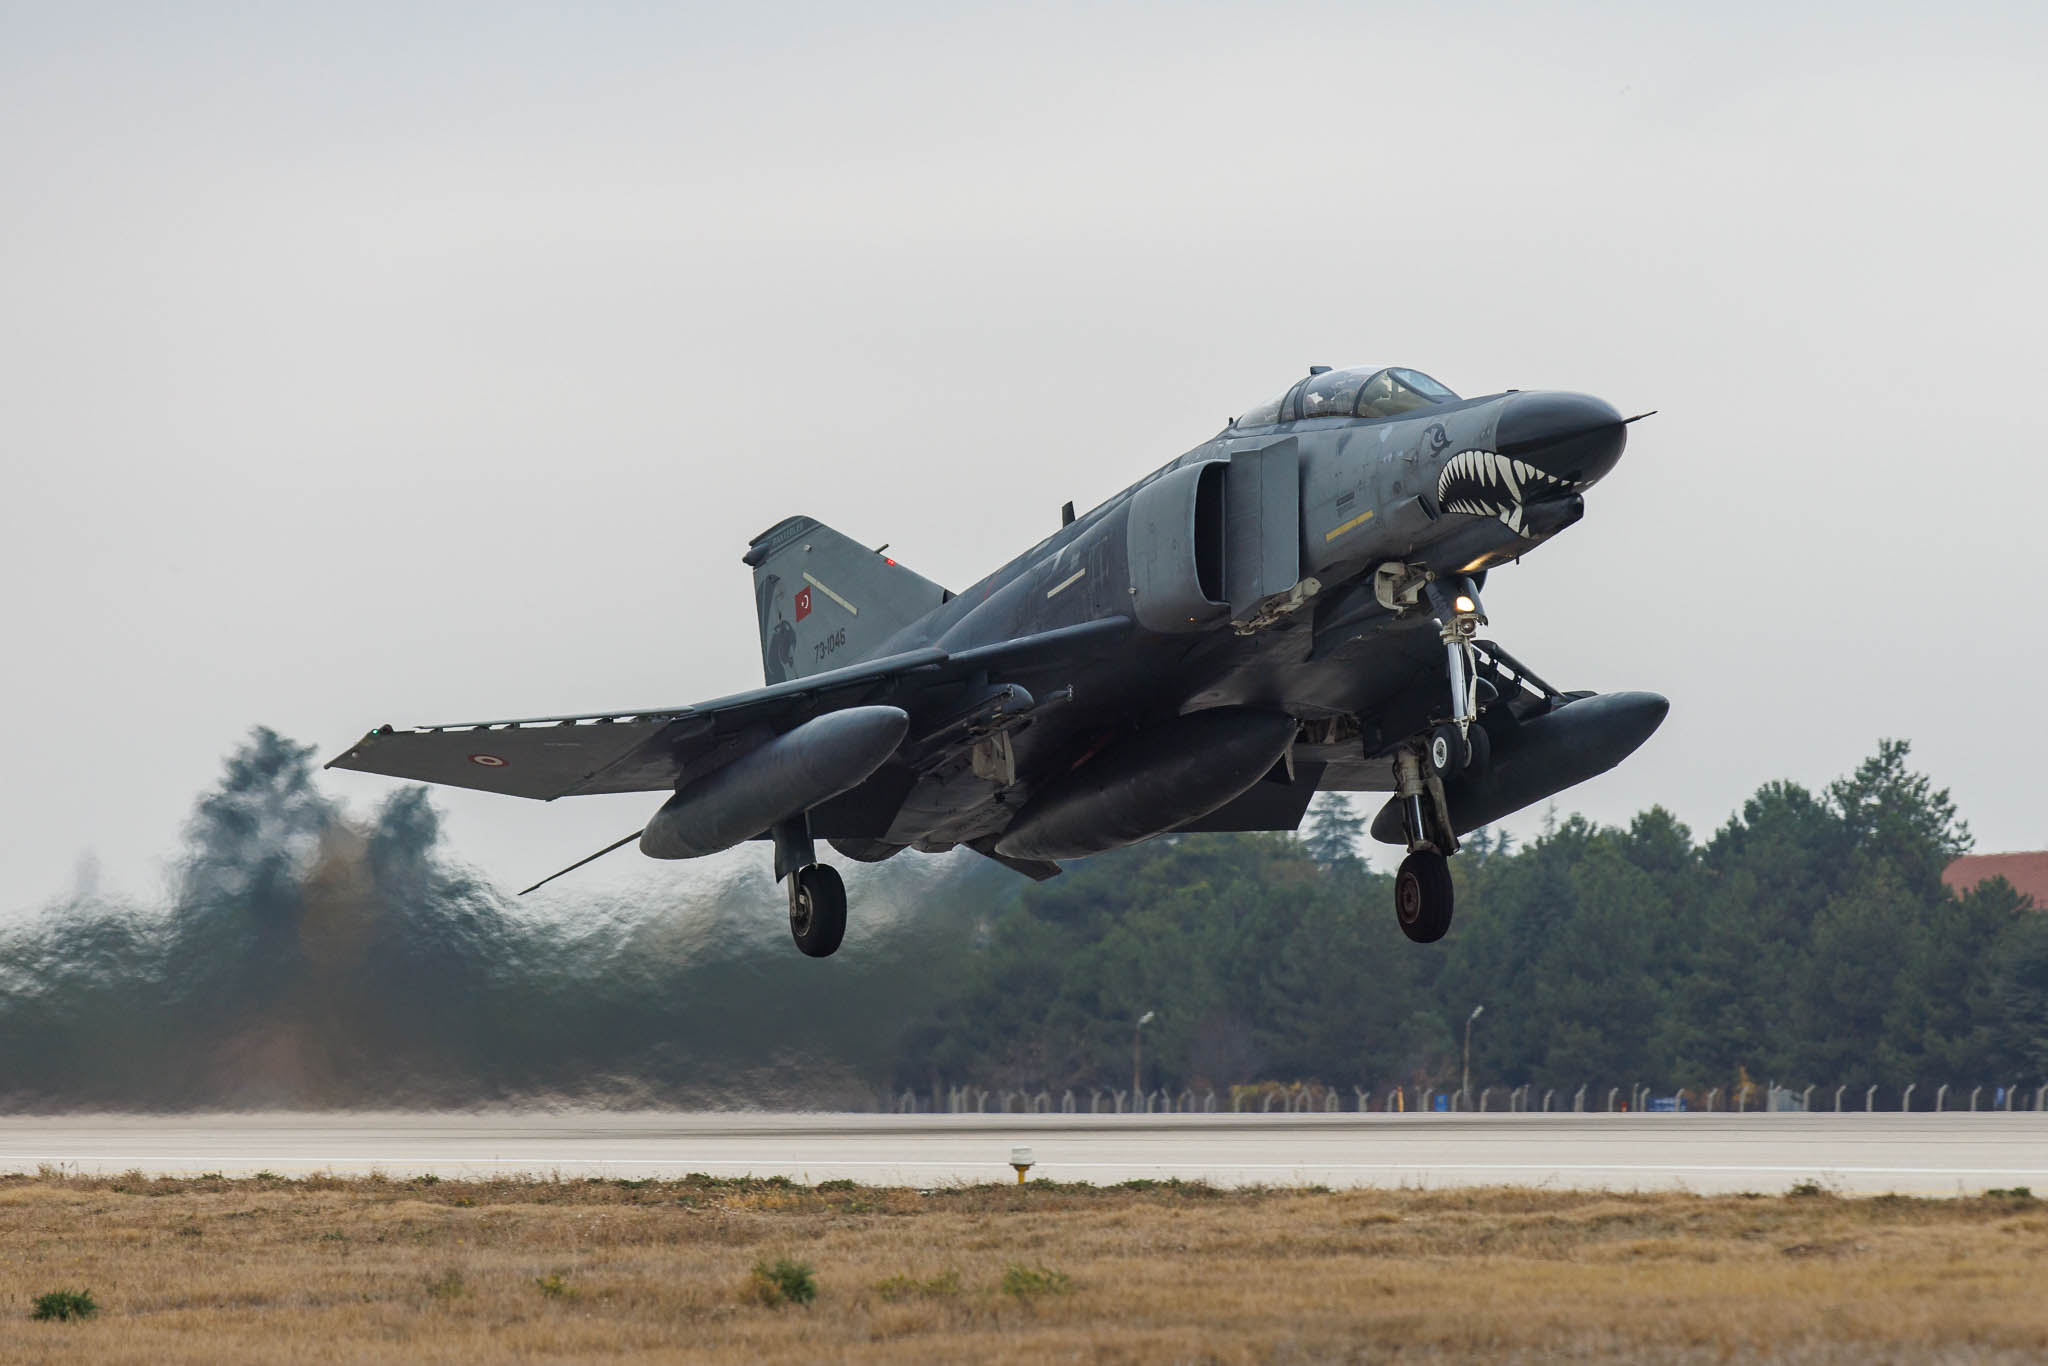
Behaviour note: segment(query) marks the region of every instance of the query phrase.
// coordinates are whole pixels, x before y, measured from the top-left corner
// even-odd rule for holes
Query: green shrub
[[[1071,1279],[1064,1273],[1042,1267],[1028,1267],[1014,1263],[1005,1271],[1000,1287],[1003,1293],[1025,1298],[1043,1295],[1066,1293],[1072,1289]]]
[[[83,1320],[95,1317],[99,1308],[89,1289],[75,1291],[59,1289],[44,1294],[35,1298],[32,1316],[35,1320],[58,1321]]]
[[[1988,1198],[2001,1198],[2017,1202],[2026,1202],[2036,1199],[2029,1186],[2017,1186],[2009,1188],[1989,1188],[1984,1191],[1984,1196]]]
[[[426,1288],[429,1295],[435,1299],[450,1300],[463,1296],[467,1289],[463,1278],[457,1270],[451,1268],[446,1270],[437,1278],[429,1283]]]
[[[536,1278],[535,1283],[542,1294],[548,1298],[570,1300],[579,1298],[580,1293],[559,1274],[551,1274],[544,1277]]]
[[[757,1262],[752,1269],[745,1291],[745,1297],[770,1308],[786,1303],[807,1304],[814,1300],[817,1292],[813,1269],[807,1264],[787,1258],[779,1258],[772,1262]]]

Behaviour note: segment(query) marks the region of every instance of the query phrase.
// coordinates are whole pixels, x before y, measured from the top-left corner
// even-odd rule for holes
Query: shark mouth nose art
[[[1452,457],[1442,469],[1437,486],[1437,502],[1443,511],[1496,518],[1518,534],[1524,534],[1524,515],[1528,504],[1561,496],[1580,486],[1555,476],[1526,461],[1486,450],[1469,450]]]

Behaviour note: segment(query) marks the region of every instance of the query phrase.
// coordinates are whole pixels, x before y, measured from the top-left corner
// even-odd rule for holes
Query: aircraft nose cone
[[[1587,395],[1562,392],[1529,392],[1506,398],[1496,429],[1496,450],[1537,467],[1550,475],[1576,485],[1590,484],[1613,468],[1626,446],[1627,426],[1618,411],[1607,402]]]

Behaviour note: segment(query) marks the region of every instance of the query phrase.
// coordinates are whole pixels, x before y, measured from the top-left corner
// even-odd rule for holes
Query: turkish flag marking
[[[795,619],[800,622],[810,614],[812,607],[812,589],[808,585],[794,596]]]

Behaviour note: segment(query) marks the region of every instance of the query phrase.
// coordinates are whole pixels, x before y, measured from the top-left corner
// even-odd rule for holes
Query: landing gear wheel
[[[1418,851],[1407,856],[1398,872],[1395,891],[1397,917],[1404,934],[1414,942],[1431,943],[1441,939],[1450,927],[1454,906],[1453,886],[1446,857],[1433,851]]]
[[[1475,723],[1468,730],[1467,739],[1470,751],[1467,764],[1467,771],[1476,776],[1482,777],[1489,771],[1491,758],[1491,742],[1485,727]]]
[[[832,955],[839,947],[845,931],[847,906],[845,889],[840,875],[830,865],[812,864],[801,868],[791,875],[790,904],[790,922],[793,939],[801,952],[808,956],[821,958]]]
[[[1456,725],[1446,724],[1436,728],[1431,735],[1427,750],[1428,760],[1433,771],[1442,779],[1448,779],[1463,771],[1472,756],[1469,742]]]

